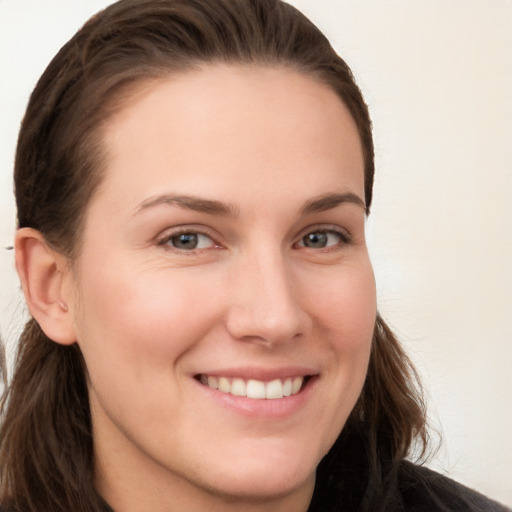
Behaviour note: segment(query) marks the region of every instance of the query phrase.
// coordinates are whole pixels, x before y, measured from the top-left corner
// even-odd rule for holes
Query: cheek
[[[372,342],[376,316],[376,293],[374,275],[369,263],[359,277],[356,276],[347,280],[345,287],[340,293],[340,311],[338,315],[340,334],[338,338],[339,348],[354,365],[354,378],[358,383],[357,396],[362,388],[366,377]]]
[[[334,335],[335,344],[350,350],[364,349],[372,338],[376,315],[376,291],[373,271],[369,260],[352,265],[348,265],[335,271],[327,271],[322,279],[316,282],[316,287],[311,283],[307,284],[307,289],[312,291],[310,295],[310,309],[317,320],[316,324],[323,327]]]
[[[199,341],[211,325],[216,314],[216,298],[208,282],[200,282],[178,272],[135,272],[119,265],[115,268],[105,269],[94,274],[88,273],[93,277],[83,284],[80,303],[79,330],[81,334],[79,342],[85,357],[91,356],[91,365],[118,362],[117,366],[142,373],[146,365],[152,365],[153,370],[168,368]]]
[[[315,337],[318,341],[318,351],[322,351],[326,356],[325,378],[328,383],[323,389],[322,399],[324,404],[322,415],[327,430],[323,437],[321,454],[325,454],[330,448],[344,426],[362,391],[367,373],[376,315],[376,295],[373,271],[369,261],[356,265],[348,265],[335,271],[329,269],[329,276],[322,280],[323,286],[317,286],[311,295],[310,308],[314,313],[317,332]]]
[[[374,275],[369,261],[365,261],[360,264],[343,268],[336,272],[331,272],[330,278],[324,280],[324,288],[311,296],[316,318],[315,324],[320,331],[318,337],[322,341],[324,349],[330,353],[330,362],[333,379],[333,390],[341,406],[338,411],[344,422],[360,393],[366,377],[371,349],[376,315],[376,293]]]

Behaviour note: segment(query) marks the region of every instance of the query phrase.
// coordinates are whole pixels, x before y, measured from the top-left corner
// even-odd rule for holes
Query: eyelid
[[[330,232],[337,233],[346,238],[351,238],[351,234],[348,229],[336,224],[326,224],[320,223],[322,224],[316,224],[310,225],[300,231],[297,237],[299,239],[310,233],[315,232]]]

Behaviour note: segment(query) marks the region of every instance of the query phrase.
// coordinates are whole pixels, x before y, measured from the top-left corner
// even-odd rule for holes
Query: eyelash
[[[211,236],[203,232],[197,228],[190,227],[177,230],[167,234],[161,238],[157,240],[157,245],[163,247],[167,250],[178,252],[181,254],[192,255],[205,250],[218,249],[222,247]],[[297,242],[292,245],[298,247],[324,253],[328,252],[339,251],[346,245],[352,243],[352,238],[346,231],[339,229],[335,229],[331,226],[317,226],[319,227],[309,228],[302,233]],[[212,247],[203,248],[183,249],[173,247],[168,243],[173,239],[183,235],[192,235],[208,237],[211,241]],[[309,235],[315,235],[334,235],[339,238],[339,242],[335,244],[324,247],[316,248],[307,247],[304,243],[304,239]]]

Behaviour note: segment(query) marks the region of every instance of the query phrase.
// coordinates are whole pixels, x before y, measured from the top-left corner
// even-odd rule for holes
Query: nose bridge
[[[279,247],[266,247],[260,246],[257,250],[249,252],[245,257],[241,257],[233,276],[228,319],[228,329],[234,338],[264,341],[269,344],[273,344],[293,339],[304,332],[307,327],[307,315],[301,308],[298,292],[297,285],[294,281],[289,262]]]

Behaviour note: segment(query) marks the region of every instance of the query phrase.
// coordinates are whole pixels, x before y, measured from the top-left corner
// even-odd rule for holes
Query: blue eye
[[[180,250],[189,251],[208,248],[216,245],[211,238],[205,234],[190,232],[183,232],[169,237],[162,241],[161,244],[169,245],[176,249]]]
[[[321,249],[330,247],[338,245],[346,241],[345,237],[340,233],[333,231],[314,231],[302,237],[298,244],[301,247],[305,247],[313,249]]]

